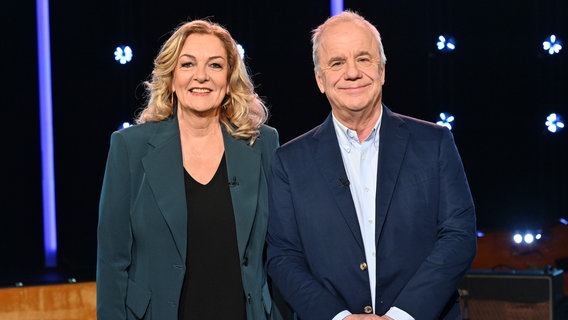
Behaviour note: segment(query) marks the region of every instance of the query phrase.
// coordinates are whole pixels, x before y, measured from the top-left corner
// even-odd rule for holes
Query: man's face
[[[382,89],[385,79],[385,72],[381,65],[378,44],[371,31],[360,25],[350,22],[343,22],[328,27],[322,35],[318,52],[320,72],[315,72],[316,80],[320,91],[326,95],[335,114],[339,116],[346,115],[350,116],[379,107],[381,103]]]

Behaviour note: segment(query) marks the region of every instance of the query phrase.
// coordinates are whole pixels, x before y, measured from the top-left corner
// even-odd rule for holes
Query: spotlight
[[[452,124],[455,119],[456,118],[452,115],[451,114],[442,112],[442,113],[439,114],[439,119],[436,123],[439,125],[440,125],[444,126],[451,130],[452,128]]]
[[[123,122],[118,128],[119,130],[122,129],[127,128],[133,126],[131,123],[127,122]]]
[[[436,44],[437,47],[439,51],[451,51],[455,50],[456,47],[454,38],[450,36],[440,35]]]
[[[237,43],[236,42],[237,49],[242,60],[243,59],[244,59],[245,52],[244,48],[241,44]]]
[[[559,39],[554,35],[550,35],[548,39],[546,39],[543,43],[543,49],[549,53],[551,55],[559,53],[559,52],[562,48],[562,44],[560,39]]]
[[[120,46],[115,49],[114,54],[116,62],[117,61],[121,64],[125,64],[131,61],[133,56],[133,54],[132,49],[128,46]]]
[[[526,244],[532,244],[535,239],[533,235],[529,233],[528,233],[524,235],[523,239]]]
[[[513,241],[517,244],[531,245],[532,244],[536,241],[542,239],[542,233],[540,230],[534,231],[535,230],[530,230],[523,233],[516,231],[513,236]]]
[[[521,234],[517,233],[513,235],[513,241],[518,244],[522,243],[523,237]]]
[[[551,113],[546,119],[545,125],[546,125],[549,132],[555,133],[563,129],[564,128],[564,124],[563,120],[561,116],[555,113]]]

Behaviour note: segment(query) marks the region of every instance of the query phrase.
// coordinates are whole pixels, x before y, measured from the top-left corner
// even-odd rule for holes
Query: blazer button
[[[248,266],[248,257],[244,256],[246,257],[244,257],[242,262],[243,266]]]
[[[367,270],[367,266],[366,262],[361,262],[360,265],[360,269],[363,271]]]
[[[371,314],[373,311],[372,307],[370,306],[365,306],[364,308],[364,312],[367,314]]]

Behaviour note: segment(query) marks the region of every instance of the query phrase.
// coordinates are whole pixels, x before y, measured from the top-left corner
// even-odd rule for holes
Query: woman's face
[[[213,35],[205,34],[191,34],[186,39],[179,56],[173,75],[172,89],[176,93],[178,100],[178,106],[182,112],[187,112],[203,115],[214,114],[216,113],[229,89],[227,80],[228,78],[229,66],[227,53],[220,39]]]

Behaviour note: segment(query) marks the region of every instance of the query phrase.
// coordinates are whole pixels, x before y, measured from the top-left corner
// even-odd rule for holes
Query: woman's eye
[[[181,67],[184,68],[188,68],[194,65],[193,64],[192,62],[185,62],[181,64]]]
[[[217,63],[211,63],[210,66],[215,69],[221,69],[223,66],[221,64]]]

